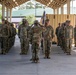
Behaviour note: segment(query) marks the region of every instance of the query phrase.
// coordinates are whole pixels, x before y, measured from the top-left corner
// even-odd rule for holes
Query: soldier
[[[58,25],[60,25],[56,28],[56,32],[55,33],[57,37],[57,46],[60,46],[61,45],[61,41],[59,35],[59,33],[61,26],[60,22]]]
[[[2,23],[0,27],[0,38],[1,50],[1,54],[3,54],[2,49],[3,49],[3,45],[2,34],[2,26],[5,22],[5,19],[2,19]]]
[[[70,20],[67,20],[66,23],[65,33],[66,45],[67,55],[71,55],[72,42],[73,37],[74,33],[73,30],[73,26],[70,25],[71,21],[70,23]]]
[[[39,47],[41,40],[42,30],[43,32],[44,28],[40,26],[39,22],[36,20],[35,19],[33,27],[31,28],[32,40],[32,60],[31,58],[32,62],[36,62],[36,64],[39,60],[39,54],[38,56],[39,52]]]
[[[74,38],[75,48],[76,46],[76,26],[75,24],[74,33]]]
[[[66,45],[65,38],[65,30],[66,26],[65,22],[63,23],[62,24],[59,32],[59,36],[61,40],[61,47],[64,52],[65,54],[66,52],[66,48],[65,43]]]
[[[9,31],[8,25],[8,21],[6,20],[4,21],[3,19],[2,30],[2,47],[1,54],[4,54],[5,55],[7,51],[8,47],[8,43]]]
[[[14,45],[15,41],[16,29],[16,27],[15,29],[13,23],[10,23],[11,27],[11,34],[12,32],[11,36],[12,40],[11,39],[12,43],[12,47]]]
[[[51,27],[49,19],[46,19],[45,24],[46,31],[43,33],[44,39],[44,45],[45,49],[44,47],[45,51],[45,57],[43,58],[46,58],[50,59],[50,49],[51,51],[52,40],[54,36],[54,30],[52,26]]]
[[[26,19],[23,19],[22,22],[23,23],[19,26],[18,31],[18,37],[20,38],[21,48],[21,53],[19,54],[27,54],[28,50],[28,44],[29,46],[28,41],[28,31],[27,33],[28,29],[28,23]]]

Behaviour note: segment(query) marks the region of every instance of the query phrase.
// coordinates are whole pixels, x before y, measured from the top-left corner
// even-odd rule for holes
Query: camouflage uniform
[[[64,23],[62,23],[59,33],[59,36],[61,40],[61,47],[65,54],[66,51],[66,48],[65,43],[66,45],[65,38],[65,32],[66,24]]]
[[[8,41],[9,33],[9,29],[7,24],[3,24],[5,25],[2,25],[2,49],[1,53],[3,54],[7,54],[6,53],[8,49]]]
[[[2,24],[0,24],[0,49],[1,47],[1,42],[2,34],[1,27],[2,29]]]
[[[13,46],[15,42],[15,38],[16,32],[16,27],[15,29],[12,22],[11,25],[11,46]]]
[[[70,55],[71,53],[72,41],[74,33],[73,32],[73,26],[69,25],[67,25],[65,29],[65,34],[66,42],[66,46],[67,54]],[[69,23],[71,21],[66,21]]]
[[[23,24],[20,25],[18,29],[18,35],[20,39],[21,47],[21,53],[19,54],[27,54],[28,50],[28,44],[29,46],[28,40],[29,42],[27,35],[28,37],[28,31],[27,33],[28,27],[28,25],[27,20],[23,19]],[[26,23],[25,24],[25,22],[26,22]]]
[[[59,26],[56,28],[56,32],[55,33],[57,37],[57,45],[60,46],[61,44],[61,38],[59,37],[59,33],[61,26]]]
[[[34,62],[38,62],[39,60],[39,47],[41,40],[41,35],[43,30],[44,30],[39,24],[37,20],[34,22],[34,26],[31,28],[32,40],[32,61]]]
[[[52,43],[52,39],[54,36],[54,31],[52,27],[53,26],[46,26],[46,28],[45,26],[46,30],[43,34],[44,38],[44,44],[45,54],[45,58],[50,58],[50,52]]]
[[[75,48],[76,46],[76,27],[75,25],[74,32],[74,38]]]

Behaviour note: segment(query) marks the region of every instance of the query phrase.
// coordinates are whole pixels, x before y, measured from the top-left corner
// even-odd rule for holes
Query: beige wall
[[[50,24],[53,26],[54,30],[54,34],[56,29],[56,28],[58,25],[58,23],[62,23],[66,21],[67,20],[71,20],[71,25],[74,26],[75,26],[76,22],[76,15],[72,14],[71,15],[61,14],[63,15],[60,14],[56,15],[58,14],[52,15],[53,14],[48,14],[47,13],[46,18],[50,19]],[[57,41],[56,36],[55,34],[55,39],[54,37],[53,41]]]

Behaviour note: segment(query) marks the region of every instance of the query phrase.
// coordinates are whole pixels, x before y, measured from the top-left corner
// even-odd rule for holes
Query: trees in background
[[[25,17],[29,23],[29,25],[32,25],[35,19],[36,19],[34,15],[29,15]]]
[[[18,7],[18,10],[29,9],[34,9],[37,8],[35,9],[40,8],[44,8],[45,6],[38,2],[35,1],[31,2],[33,1],[28,1],[28,2],[23,4]]]

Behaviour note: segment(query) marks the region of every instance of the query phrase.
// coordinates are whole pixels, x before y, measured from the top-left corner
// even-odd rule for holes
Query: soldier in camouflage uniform
[[[67,55],[71,55],[72,42],[73,37],[74,35],[73,26],[70,25],[70,21],[68,19],[66,22],[65,34],[66,42],[66,47]]]
[[[57,37],[57,46],[60,46],[61,44],[61,40],[59,36],[59,33],[61,26],[60,22],[59,25],[56,29],[56,32],[55,33]]]
[[[61,47],[64,52],[65,54],[66,52],[66,48],[65,44],[66,46],[65,37],[65,33],[66,23],[62,23],[59,33],[59,36],[61,40]]]
[[[75,24],[74,33],[74,38],[75,48],[76,46],[76,26]]]
[[[2,47],[1,54],[6,54],[6,53],[8,49],[8,44],[9,32],[8,21],[6,19],[5,21],[2,25]]]
[[[51,27],[49,19],[46,19],[45,24],[46,31],[43,33],[44,39],[44,45],[45,53],[45,57],[43,58],[47,58],[50,59],[50,55],[52,43],[52,40],[54,36],[54,30],[52,26]]]
[[[15,29],[13,23],[10,23],[11,27],[11,34],[12,32],[11,37],[12,37],[11,44],[13,46],[15,42],[15,38],[16,32],[16,27]]]
[[[42,32],[44,29],[44,28],[40,26],[39,22],[36,20],[35,19],[34,24],[31,29],[32,39],[32,61],[37,63],[39,60],[39,46],[40,48],[39,44],[40,46]]]
[[[21,48],[21,53],[19,54],[27,54],[28,50],[28,44],[29,46],[28,39],[29,41],[28,36],[28,23],[26,19],[23,19],[22,22],[23,23],[19,26],[18,31],[18,37],[20,38]]]

